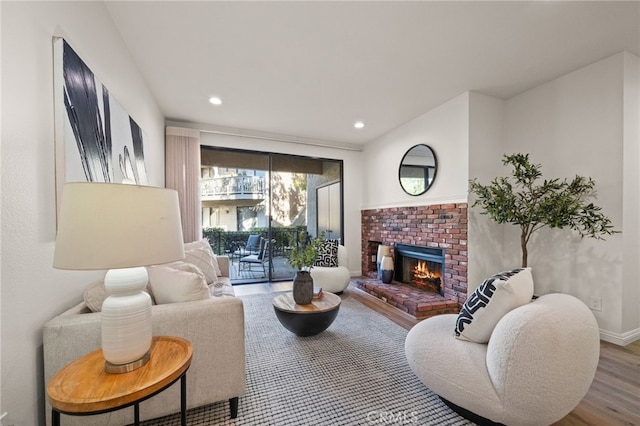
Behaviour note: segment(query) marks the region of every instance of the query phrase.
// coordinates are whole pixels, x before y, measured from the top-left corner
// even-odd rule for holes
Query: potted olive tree
[[[505,155],[502,161],[504,165],[509,165],[513,168],[511,177],[497,177],[487,185],[482,185],[475,179],[470,181],[470,192],[478,196],[471,207],[478,205],[483,209],[482,213],[499,223],[511,223],[521,228],[520,240],[522,252],[522,267],[526,267],[528,259],[527,245],[533,233],[545,227],[556,228],[568,228],[578,232],[581,236],[602,239],[606,236],[618,232],[614,230],[610,219],[601,212],[601,208],[588,201],[595,196],[594,179],[577,176],[571,180],[564,179],[538,180],[542,178],[541,165],[530,163],[528,154]]]
[[[313,238],[309,238],[308,233],[304,231],[298,234],[298,242],[294,246],[295,248],[288,254],[288,264],[297,271],[293,281],[293,297],[296,304],[310,304],[313,298],[313,279],[310,274],[310,270],[313,266],[324,238],[324,233],[319,237]]]

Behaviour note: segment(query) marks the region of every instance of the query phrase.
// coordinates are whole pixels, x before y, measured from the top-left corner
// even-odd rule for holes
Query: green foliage
[[[325,236],[325,232],[322,232],[321,236],[314,238],[310,238],[305,230],[298,234],[298,242],[292,241],[291,246],[295,247],[288,255],[287,261],[291,267],[297,270],[310,270],[316,259],[319,250]]]
[[[303,173],[293,173],[293,185],[296,190],[302,193],[306,192],[308,183],[307,180],[307,174]]]
[[[531,164],[528,154],[505,155],[502,164],[513,166],[512,177],[496,177],[489,185],[482,185],[475,179],[470,181],[470,192],[478,196],[472,206],[479,205],[485,214],[498,223],[511,223],[521,227],[522,267],[527,266],[527,245],[532,233],[546,226],[553,228],[568,228],[578,232],[582,238],[586,236],[597,239],[604,239],[605,235],[616,233],[610,219],[601,212],[601,208],[588,201],[595,196],[595,182],[590,178],[577,176],[570,181],[557,179],[538,181],[542,176],[540,164]]]

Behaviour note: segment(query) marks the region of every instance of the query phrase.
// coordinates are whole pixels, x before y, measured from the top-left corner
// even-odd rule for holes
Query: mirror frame
[[[429,145],[423,144],[417,144],[408,149],[403,156],[398,169],[398,180],[401,187],[407,195],[415,196],[419,196],[424,194],[432,187],[437,175],[438,164],[437,157],[434,150]],[[424,190],[418,193],[411,193],[407,187],[406,189],[402,182],[403,172],[403,168],[410,168],[419,170],[422,169],[424,176]],[[434,162],[433,166],[427,165],[423,166],[410,164],[405,164],[405,160],[414,149],[419,147],[424,147],[429,150],[433,157]],[[433,170],[433,175],[429,174],[431,169]]]

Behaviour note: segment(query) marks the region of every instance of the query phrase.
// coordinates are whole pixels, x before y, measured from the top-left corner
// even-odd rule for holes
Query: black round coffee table
[[[332,293],[324,293],[320,299],[314,300],[310,304],[304,305],[300,305],[296,304],[293,298],[293,294],[291,292],[277,295],[273,300],[273,304],[276,315],[281,324],[288,330],[299,336],[303,337],[315,335],[325,330],[332,324],[338,313],[341,301],[340,297]]]

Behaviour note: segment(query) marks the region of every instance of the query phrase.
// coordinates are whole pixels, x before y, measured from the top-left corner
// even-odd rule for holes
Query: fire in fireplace
[[[441,266],[437,264],[433,267],[433,262],[417,260],[417,264],[413,268],[411,272],[411,284],[419,288],[429,289],[430,290],[439,293],[441,292]],[[429,263],[432,263],[431,270],[429,267]]]
[[[395,280],[425,290],[441,294],[444,294],[442,282],[443,278],[444,262],[444,249],[440,248],[402,244],[394,244],[395,264]]]

